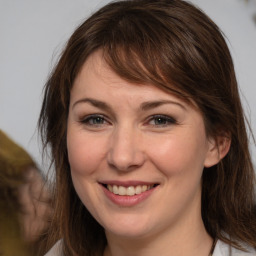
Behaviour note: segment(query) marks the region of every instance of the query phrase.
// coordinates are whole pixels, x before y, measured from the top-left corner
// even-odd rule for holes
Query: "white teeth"
[[[126,191],[127,189],[125,187],[121,186],[119,186],[119,190],[118,191],[119,193],[117,194],[122,195],[126,195]]]
[[[137,195],[142,193],[154,187],[154,185],[141,185],[125,187],[123,186],[112,185],[108,184],[107,187],[108,190],[113,193],[117,195],[124,196],[126,195],[131,196]]]
[[[119,190],[117,186],[115,184],[113,187],[113,193],[115,194],[119,194]],[[111,185],[110,184],[110,186],[111,186]]]
[[[142,191],[142,190],[141,186],[136,186],[135,192],[136,194],[140,194]]]
[[[108,190],[112,192],[113,192],[113,187],[111,185],[107,185]]]
[[[148,186],[144,185],[142,187],[142,192],[145,192],[147,190]]]
[[[135,188],[132,186],[130,186],[126,189],[127,195],[131,196],[135,195]]]

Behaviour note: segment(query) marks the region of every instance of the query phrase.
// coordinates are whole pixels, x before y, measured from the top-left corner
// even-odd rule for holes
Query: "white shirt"
[[[219,240],[218,241],[216,244],[214,251],[213,256],[256,256],[256,250],[252,249],[254,248],[249,248],[248,246],[244,246],[248,251],[249,252],[245,252],[229,246],[229,245]]]
[[[256,256],[256,251],[252,248],[247,247],[245,248],[249,251],[248,252],[244,252],[242,251],[229,246],[229,245],[219,240],[218,240],[215,247],[214,251],[213,256]],[[61,240],[57,242],[53,247],[45,256],[62,256],[61,250],[62,250]],[[231,250],[231,255],[230,253]]]

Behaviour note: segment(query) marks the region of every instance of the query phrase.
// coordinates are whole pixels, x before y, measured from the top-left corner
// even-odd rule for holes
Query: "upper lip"
[[[156,182],[141,181],[135,180],[126,181],[114,180],[103,180],[105,181],[101,181],[98,183],[105,185],[114,185],[126,187],[132,186],[145,185],[157,185],[160,183]]]

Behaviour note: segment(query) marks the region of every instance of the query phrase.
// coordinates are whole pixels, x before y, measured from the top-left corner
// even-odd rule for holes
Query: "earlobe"
[[[218,136],[215,138],[209,138],[209,146],[207,154],[204,165],[207,168],[211,167],[219,163],[227,154],[230,148],[231,142],[231,138],[227,134],[219,136]]]

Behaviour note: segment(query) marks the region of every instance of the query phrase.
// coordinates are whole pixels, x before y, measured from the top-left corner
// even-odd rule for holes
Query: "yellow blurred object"
[[[0,166],[1,174],[0,172],[1,177],[0,184],[11,186],[15,186],[23,182],[19,179],[21,177],[26,170],[27,167],[31,166],[35,166],[35,165],[32,159],[26,151],[21,147],[12,141],[4,132],[0,130]]]
[[[24,178],[24,174],[27,168],[31,166],[35,166],[34,162],[24,149],[23,149],[15,143],[4,133],[0,129],[0,256],[30,256],[28,247],[22,236],[18,216],[21,207],[18,198],[18,188],[25,182]]]
[[[6,202],[5,201],[6,198],[3,199],[1,194],[0,201],[0,255],[3,256],[28,256],[30,255],[29,250],[29,248],[26,243],[22,240],[19,225],[17,213],[15,209],[14,208],[14,204]],[[1,189],[0,188],[0,193],[2,193]]]

